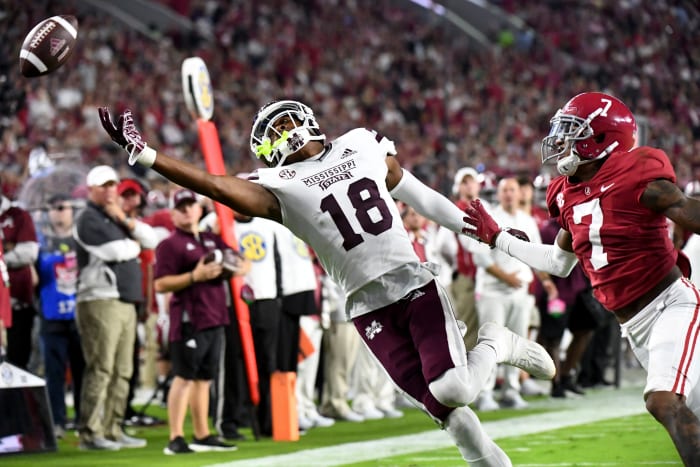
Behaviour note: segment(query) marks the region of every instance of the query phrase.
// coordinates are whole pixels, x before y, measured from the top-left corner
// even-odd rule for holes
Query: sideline
[[[539,406],[558,409],[551,412],[482,423],[491,438],[497,439],[524,435],[616,418],[646,413],[641,387],[628,387],[616,390],[612,389],[589,391],[585,397],[574,399],[555,400],[547,399],[531,402],[530,407],[534,408]],[[438,429],[414,434],[359,442],[339,444],[322,448],[304,450],[293,453],[209,465],[209,467],[287,467],[293,466],[318,467],[341,466],[347,464],[455,446],[452,441],[445,432]]]

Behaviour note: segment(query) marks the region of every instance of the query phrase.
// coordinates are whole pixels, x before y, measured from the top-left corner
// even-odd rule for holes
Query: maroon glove
[[[501,231],[505,231],[519,239],[530,242],[527,234],[520,230],[512,228],[501,229],[496,222],[484,208],[479,199],[471,202],[464,211],[466,215],[463,219],[467,224],[471,225],[473,229],[466,227],[461,230],[466,235],[488,244],[493,248],[495,245],[496,238]]]
[[[98,110],[102,126],[110,136],[113,141],[126,150],[131,154],[132,150],[128,145],[134,145],[133,151],[138,153],[142,151],[146,145],[142,140],[140,133],[135,127],[131,111],[127,109],[119,116],[116,126],[113,122],[108,107],[100,107]]]
[[[464,211],[466,215],[463,219],[466,223],[472,226],[473,228],[466,227],[461,230],[465,235],[469,236],[489,245],[493,248],[495,245],[495,238],[501,230],[497,223],[485,209],[478,198],[469,204]]]

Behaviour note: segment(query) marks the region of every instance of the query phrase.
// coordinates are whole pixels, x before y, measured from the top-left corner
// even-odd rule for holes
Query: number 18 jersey
[[[419,265],[419,260],[413,249],[394,201],[386,186],[387,168],[386,164],[387,148],[377,140],[375,133],[357,128],[332,141],[319,156],[282,167],[259,169],[251,179],[273,192],[280,201],[283,223],[314,250],[326,272],[349,295],[388,272],[409,264]]]
[[[648,147],[640,147],[627,152],[616,152],[610,155],[591,181],[572,183],[569,177],[560,177],[552,181],[547,191],[547,204],[551,215],[559,220],[560,225],[572,235],[574,251],[592,284],[596,298],[609,310],[618,310],[638,298],[657,284],[674,266],[677,256],[669,235],[666,217],[662,214],[653,212],[641,204],[640,199],[649,182],[658,179],[666,179],[675,183],[676,177],[669,160],[663,151]]]

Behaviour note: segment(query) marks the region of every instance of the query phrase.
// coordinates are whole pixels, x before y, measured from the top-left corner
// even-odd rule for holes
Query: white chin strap
[[[557,170],[561,175],[570,176],[574,175],[576,173],[578,166],[590,163],[603,158],[612,152],[620,144],[616,141],[612,143],[594,159],[587,159],[583,160],[574,152],[573,147],[569,155],[557,160]]]
[[[576,171],[578,167],[582,163],[580,158],[572,151],[569,155],[557,160],[557,171],[562,175],[568,176],[572,176]]]

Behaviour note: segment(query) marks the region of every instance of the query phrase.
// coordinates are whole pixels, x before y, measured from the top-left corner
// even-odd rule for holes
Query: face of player
[[[175,226],[182,230],[190,232],[195,232],[202,214],[202,208],[200,204],[196,202],[183,202],[173,209],[172,210],[172,219]]]
[[[283,165],[301,161],[318,153],[323,148],[322,144],[316,141],[309,141],[308,138],[309,134],[307,129],[302,129],[298,131],[307,135],[303,137],[307,142],[296,151],[288,156]],[[283,113],[272,125],[276,132],[270,132],[271,143],[273,144],[285,131],[290,132],[302,125],[301,121],[295,119],[287,113]],[[311,149],[315,146],[309,143],[314,143],[320,148],[317,150]]]

